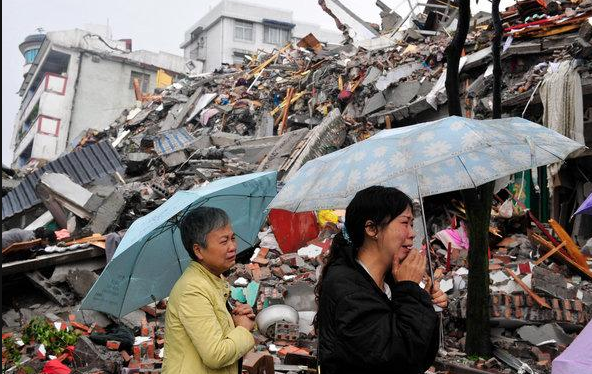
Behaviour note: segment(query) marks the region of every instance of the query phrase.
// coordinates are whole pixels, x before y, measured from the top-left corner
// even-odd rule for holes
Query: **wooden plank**
[[[547,253],[538,259],[534,264],[536,266],[540,265],[540,264],[552,255],[558,251],[563,247],[565,246],[565,243],[561,243],[559,246],[555,247],[547,252]]]
[[[504,269],[508,274],[508,275],[512,276],[517,283],[541,306],[544,307],[551,309],[551,308],[545,300],[545,299],[541,297],[532,291],[512,270],[508,268],[504,268]]]
[[[2,254],[3,256],[11,253],[20,251],[25,249],[29,249],[41,244],[42,240],[42,239],[38,238],[30,241],[26,241],[22,242],[14,243],[7,247],[3,249],[2,250]]]
[[[278,135],[282,135],[285,129],[286,129],[287,119],[289,111],[290,103],[294,93],[295,89],[292,87],[288,87],[286,102],[288,103],[284,108],[281,124],[278,130]]]
[[[558,237],[560,238],[561,242],[565,243],[565,247],[569,255],[575,262],[584,267],[588,267],[586,259],[581,252],[579,247],[573,241],[567,232],[563,228],[559,223],[550,218],[549,223],[555,232]]]
[[[84,260],[97,257],[104,256],[104,250],[100,248],[91,247],[87,248],[69,251],[62,253],[48,254],[39,256],[33,259],[24,260],[6,263],[2,263],[2,276],[10,275],[14,274],[27,272],[46,267]]]

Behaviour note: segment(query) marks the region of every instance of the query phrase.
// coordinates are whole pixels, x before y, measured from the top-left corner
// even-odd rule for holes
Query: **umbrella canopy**
[[[592,372],[592,355],[590,355],[590,348],[592,345],[592,323],[588,323],[587,325],[565,351],[552,362],[552,374],[564,374],[587,373]]]
[[[585,214],[592,215],[592,194],[590,194],[584,201],[574,214],[574,215],[581,214]]]
[[[265,218],[265,209],[277,192],[276,172],[264,172],[221,179],[194,190],[178,192],[157,209],[133,223],[117,248],[114,256],[82,302],[80,309],[89,309],[101,311],[119,317],[157,300],[167,297],[173,286],[191,260],[183,245],[177,223],[182,216],[192,209],[202,206],[216,207],[225,210],[229,216],[237,239],[238,253],[254,244],[259,230]]]
[[[545,127],[521,118],[510,118],[490,120],[477,120],[454,116],[435,121],[383,131],[363,141],[308,162],[290,179],[270,204],[270,208],[286,209],[294,212],[334,208],[345,208],[356,192],[372,185],[395,186],[412,197],[425,196],[474,187],[516,172],[560,161],[582,145]]]

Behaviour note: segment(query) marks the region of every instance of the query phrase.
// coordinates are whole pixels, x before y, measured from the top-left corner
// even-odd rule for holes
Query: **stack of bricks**
[[[157,327],[155,322],[148,323],[145,318],[141,325],[141,336],[149,338],[148,340],[133,346],[133,351],[131,356],[129,352],[121,351],[122,357],[127,364],[127,371],[132,372],[136,369],[143,373],[155,374],[160,372],[160,368],[162,367],[162,361],[156,352],[164,347],[164,340],[161,336],[156,334]]]
[[[281,344],[281,342],[292,342],[297,341],[300,335],[299,330],[299,326],[300,325],[286,322],[277,322],[275,325],[274,341],[278,344]]]
[[[523,294],[510,295],[503,293],[493,293],[490,299],[490,314],[492,319],[522,320],[526,323],[543,323],[558,322],[569,323],[584,326],[589,322],[592,316],[592,312],[591,308],[578,299],[572,300],[565,300],[547,297],[543,299],[552,307],[549,309],[541,306],[536,303],[531,296]],[[466,295],[450,303],[449,308],[452,314],[458,318],[466,318],[466,305],[467,301]]]
[[[589,307],[584,304],[581,300],[565,300],[554,298],[544,298],[547,303],[551,306],[551,309],[546,308],[539,305],[529,295],[521,294],[510,295],[503,293],[493,293],[490,299],[490,310],[492,319],[522,320],[526,322],[540,323],[559,322],[565,322],[584,326],[590,321],[592,312]],[[466,296],[458,300],[459,305],[454,306],[451,310],[455,311],[456,316],[462,318],[466,318]]]

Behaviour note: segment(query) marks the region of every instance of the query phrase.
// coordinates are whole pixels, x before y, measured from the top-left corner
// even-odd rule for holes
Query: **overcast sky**
[[[175,0],[168,2],[149,0],[115,1],[111,0],[95,1],[67,0],[30,0],[26,1],[8,0],[2,2],[2,164],[10,165],[12,158],[10,143],[15,117],[21,102],[17,92],[22,82],[24,58],[17,47],[27,35],[36,33],[36,29],[41,27],[46,31],[66,30],[82,27],[86,24],[109,24],[114,39],[129,38],[133,39],[133,48],[155,51],[162,51],[182,55],[182,51],[179,46],[183,40],[185,31],[220,1],[218,0]],[[333,20],[321,9],[316,0],[306,0],[274,2],[267,0],[249,0],[248,2],[264,5],[272,3],[274,7],[293,11],[295,21],[302,21],[318,24],[322,27],[336,30]],[[380,23],[379,10],[375,5],[375,0],[340,0],[363,19],[369,22]],[[398,8],[399,4],[406,4],[408,0],[382,0],[393,9]],[[481,0],[480,6],[490,6],[488,1]],[[403,16],[406,6],[398,10]]]

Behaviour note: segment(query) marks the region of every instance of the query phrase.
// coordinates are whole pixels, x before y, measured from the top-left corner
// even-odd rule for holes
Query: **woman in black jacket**
[[[319,338],[319,360],[321,374],[366,373],[399,373],[412,374],[423,373],[433,362],[438,349],[439,339],[439,323],[432,305],[447,306],[447,296],[436,286],[432,288],[432,296],[419,286],[425,271],[426,255],[411,247],[414,237],[413,226],[412,202],[408,196],[394,188],[374,186],[358,192],[347,207],[344,229],[335,237],[316,290],[319,307],[315,322]]]

